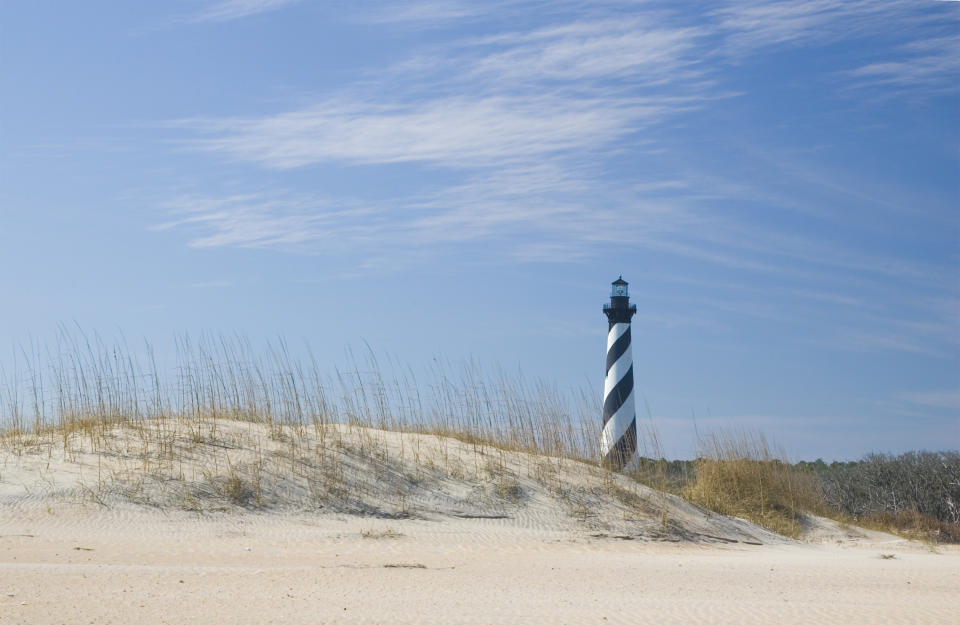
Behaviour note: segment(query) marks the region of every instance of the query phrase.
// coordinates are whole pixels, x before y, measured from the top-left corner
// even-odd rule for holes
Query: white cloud
[[[389,207],[377,199],[360,202],[336,216],[282,192],[277,204],[263,197],[228,196],[221,206],[210,198],[188,208],[192,215],[163,226],[193,228],[195,246],[232,245],[329,249],[349,240],[356,247],[378,238],[387,238],[394,253],[416,254],[432,246],[515,236],[517,240],[502,246],[503,253],[528,260],[568,259],[593,254],[599,241],[586,234],[602,227],[618,238],[642,222],[645,234],[671,228],[674,212],[663,203],[640,208],[627,220],[596,202],[614,203],[598,185],[601,163],[625,138],[696,108],[714,95],[701,82],[690,82],[695,43],[700,34],[694,29],[657,28],[637,22],[601,20],[502,34],[496,40],[475,38],[450,45],[446,62],[396,65],[371,85],[359,85],[303,109],[259,117],[181,120],[174,125],[196,133],[184,143],[191,148],[279,170],[328,164],[371,165],[410,163],[455,172],[461,180],[398,199]],[[654,89],[630,94],[585,82],[608,77],[634,77]],[[360,233],[349,232],[351,218],[370,225]],[[460,78],[448,79],[448,63],[458,65]],[[196,204],[194,198],[177,205]]]
[[[520,96],[458,97],[433,99],[414,105],[373,105],[358,101],[331,101],[303,110],[260,118],[183,121],[180,125],[197,128],[210,136],[188,142],[194,148],[281,169],[333,161],[360,164],[424,162],[443,167],[480,167],[527,161],[564,151],[598,148],[638,128],[644,123],[658,121],[685,108],[683,101],[672,105],[668,101],[568,99],[552,94]]]
[[[731,96],[722,86],[723,72],[738,55],[772,46],[820,45],[840,36],[866,36],[905,9],[899,1],[835,3],[816,0],[809,3],[732,2],[691,27],[688,16],[631,12],[614,18],[569,1],[543,11],[549,16],[526,28],[504,18],[493,36],[463,36],[417,49],[414,54],[299,108],[263,115],[180,120],[171,125],[186,133],[182,146],[273,170],[413,164],[434,174],[417,191],[390,198],[358,188],[356,197],[326,197],[277,189],[263,192],[175,198],[169,205],[178,212],[157,228],[186,230],[192,246],[269,248],[356,258],[360,249],[369,269],[378,271],[470,245],[489,256],[532,262],[584,260],[618,245],[783,282],[777,294],[790,304],[772,303],[762,292],[696,301],[714,314],[741,315],[794,323],[818,302],[824,309],[870,311],[870,328],[852,328],[822,342],[859,350],[881,349],[938,355],[956,324],[939,310],[878,310],[872,293],[891,284],[917,294],[943,293],[948,267],[898,256],[891,248],[841,244],[829,235],[834,227],[857,221],[852,215],[838,217],[820,198],[842,198],[844,206],[863,205],[866,219],[876,219],[877,210],[920,216],[902,206],[916,194],[898,195],[878,181],[853,184],[843,173],[811,171],[777,153],[755,154],[737,170],[700,168],[686,159],[648,172],[644,165],[657,165],[655,134],[710,103]],[[914,84],[946,80],[951,62],[942,46],[956,40],[920,39],[909,28],[900,47],[891,47],[893,62],[928,67],[913,71]],[[408,22],[490,18],[491,6],[431,2],[396,6],[392,16],[379,12],[371,21]],[[896,79],[907,85],[907,67],[870,64],[856,70],[858,81]],[[773,211],[791,211],[806,228],[778,228],[773,220],[753,218]],[[605,169],[629,164],[634,174],[611,177]],[[761,172],[777,183],[749,179],[742,171]],[[816,195],[794,197],[797,188],[816,189]],[[510,11],[531,3],[498,2]]]
[[[155,225],[153,230],[186,229],[194,234],[189,245],[200,248],[229,246],[255,248],[294,249],[309,251],[315,246],[332,251],[343,251],[343,245],[350,245],[349,237],[363,232],[370,235],[374,229],[365,219],[373,213],[372,209],[341,201],[337,203],[316,197],[279,192],[267,194],[237,194],[224,197],[184,196],[167,202],[165,207],[175,219]]]
[[[416,59],[403,61],[367,81],[302,109],[257,117],[183,120],[179,125],[204,135],[189,142],[191,147],[274,168],[285,169],[326,162],[365,164],[417,162],[443,167],[482,167],[529,163],[557,153],[599,149],[642,128],[688,112],[718,93],[698,77],[696,47],[701,34],[697,29],[661,27],[635,20],[583,22],[455,42]],[[631,93],[595,82],[612,78],[632,81],[645,87]]]
[[[193,17],[190,21],[199,22],[210,22],[229,21],[279,9],[300,1],[301,0],[223,0],[207,8]]]
[[[678,231],[686,222],[682,214],[661,206],[637,210],[631,220],[590,202],[589,197],[599,197],[595,188],[583,180],[565,179],[565,169],[557,162],[513,170],[493,170],[466,179],[461,183],[394,200],[336,200],[278,190],[254,194],[236,194],[223,197],[183,196],[167,202],[164,208],[172,217],[154,226],[154,230],[182,230],[189,233],[191,247],[238,247],[274,249],[331,255],[364,253],[401,261],[450,246],[481,245],[489,252],[492,246],[507,256],[528,261],[567,261],[596,255],[599,245],[594,232],[608,230],[615,236],[646,237]]]
[[[427,1],[391,3],[369,12],[364,13],[362,17],[366,21],[377,23],[431,23],[444,22],[479,16],[489,11],[492,7],[487,3],[473,3],[454,0],[431,0]]]
[[[692,77],[690,69],[700,62],[695,52],[705,32],[698,28],[674,28],[657,25],[649,18],[580,22],[535,30],[528,33],[492,37],[476,42],[495,46],[503,51],[495,51],[481,59],[475,66],[473,74],[488,74],[500,80],[549,80],[566,82],[623,77],[629,77],[647,84],[676,82]]]
[[[733,0],[713,13],[719,19],[718,28],[723,34],[722,50],[734,58],[744,58],[763,49],[829,45],[841,41],[864,40],[874,37],[869,45],[888,58],[839,72],[842,76],[853,79],[849,87],[884,87],[887,93],[909,93],[916,96],[925,96],[941,91],[956,91],[960,72],[960,39],[954,35],[960,16],[954,7],[904,0],[809,0],[805,2],[750,0]],[[905,41],[898,45],[891,45],[891,39]],[[937,32],[952,34],[944,36],[929,36]]]
[[[854,79],[853,86],[864,87],[884,87],[911,94],[921,93],[928,89],[954,91],[960,89],[960,36],[951,36],[915,41],[900,47],[898,51],[901,59],[871,63],[849,71],[844,74]]]
[[[733,0],[714,12],[719,21],[719,27],[725,34],[724,48],[729,54],[744,55],[765,47],[825,43],[858,38],[868,34],[889,29],[894,19],[903,29],[915,22],[923,22],[931,18],[916,11],[917,3],[910,0],[811,0],[800,2],[789,0],[774,1],[758,0]]]

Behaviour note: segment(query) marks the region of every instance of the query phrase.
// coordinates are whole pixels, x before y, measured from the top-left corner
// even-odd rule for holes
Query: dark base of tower
[[[637,448],[636,420],[634,419],[623,435],[609,451],[602,460],[601,464],[606,468],[616,471],[622,470],[635,456]]]

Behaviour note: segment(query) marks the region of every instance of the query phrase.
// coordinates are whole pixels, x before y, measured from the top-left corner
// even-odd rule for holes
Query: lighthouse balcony
[[[626,301],[622,302],[615,302],[612,304],[603,304],[603,311],[605,312],[617,310],[620,311],[625,310],[635,314],[637,308],[635,304],[630,304],[628,305]]]

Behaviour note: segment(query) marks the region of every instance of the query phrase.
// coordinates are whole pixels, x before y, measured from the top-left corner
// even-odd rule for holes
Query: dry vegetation
[[[595,459],[598,452],[598,425],[593,417],[600,402],[589,393],[564,393],[542,381],[527,381],[522,374],[498,370],[488,374],[473,363],[457,366],[435,361],[428,386],[420,385],[413,370],[390,360],[383,365],[369,348],[362,360],[351,356],[346,367],[324,375],[314,357],[294,358],[283,341],[255,353],[247,340],[205,337],[196,342],[186,337],[178,339],[175,364],[159,368],[148,344],[141,359],[123,344],[107,345],[96,337],[62,331],[54,349],[21,350],[22,360],[2,376],[0,423],[6,425],[6,438],[14,440],[28,433],[39,434],[54,425],[59,432],[102,429],[116,422],[142,423],[159,419],[187,419],[199,424],[225,419],[264,423],[271,427],[317,428],[331,424],[344,424],[388,430],[448,435],[475,444],[488,443],[502,448],[570,458]]]
[[[589,392],[563,393],[551,385],[500,370],[488,374],[472,363],[457,367],[438,362],[429,373],[430,383],[422,386],[413,371],[390,360],[383,364],[372,351],[325,376],[314,357],[294,358],[283,342],[256,353],[245,339],[179,339],[173,367],[158,367],[148,344],[143,361],[123,345],[105,345],[99,338],[63,332],[54,348],[23,350],[14,371],[5,372],[0,417],[0,449],[12,456],[72,463],[77,469],[76,484],[89,500],[105,505],[116,495],[147,505],[176,505],[188,509],[300,507],[393,517],[414,516],[430,506],[428,494],[447,498],[448,508],[470,516],[497,516],[507,507],[525,506],[535,487],[544,488],[583,523],[589,524],[599,506],[616,505],[624,518],[655,517],[663,529],[670,525],[668,491],[719,513],[741,517],[788,536],[800,536],[810,513],[955,540],[958,520],[942,524],[927,509],[894,494],[898,507],[849,508],[863,499],[836,471],[832,482],[808,467],[789,464],[758,434],[713,435],[702,440],[698,461],[667,463],[649,420],[639,422],[640,454],[646,458],[632,476],[660,493],[646,496],[598,467],[599,399]],[[915,493],[953,506],[958,491],[932,462],[925,462],[921,480],[902,477]],[[603,492],[588,492],[574,485],[571,471],[592,476]],[[876,479],[871,502],[887,492]],[[888,475],[861,467],[860,475]]]
[[[537,454],[513,454],[493,447],[460,442],[446,437],[389,431],[348,424],[331,424],[302,427],[296,425],[220,419],[191,419],[160,417],[142,422],[74,422],[72,429],[57,426],[2,439],[3,447],[20,457],[19,465],[37,469],[36,486],[49,494],[80,495],[104,507],[123,500],[161,508],[174,507],[201,512],[220,511],[236,507],[263,510],[299,509],[358,514],[384,518],[418,517],[434,508],[450,509],[466,515],[504,514],[504,506],[521,501],[532,485],[541,486],[573,503],[579,496],[565,480],[582,471],[602,472],[585,464]],[[14,469],[0,464],[0,476]],[[73,480],[63,481],[63,472],[72,473]],[[52,476],[44,483],[45,472]]]
[[[682,496],[718,512],[742,517],[789,536],[802,536],[809,513],[829,517],[838,521],[934,542],[960,542],[960,457],[957,452],[909,452],[899,455],[869,454],[856,461],[826,463],[822,461],[789,463],[783,452],[770,445],[762,434],[741,431],[710,435],[700,441],[700,457],[692,461],[671,461],[642,458],[634,477],[640,481]]]
[[[710,435],[701,441],[701,451],[695,465],[695,479],[682,490],[687,498],[718,512],[747,519],[787,536],[798,537],[802,534],[806,517],[810,514],[826,515],[830,513],[825,505],[816,479],[812,475],[802,473],[780,459],[784,454],[776,453],[764,436],[747,432]]]
[[[864,525],[892,530],[905,536],[925,538],[945,542],[960,542],[960,453],[947,451],[943,452],[908,452],[897,456],[885,454],[868,454],[858,461],[825,463],[821,461],[798,463],[797,468],[815,476],[821,485],[825,500],[831,508]]]
[[[63,484],[43,484],[45,474],[73,472],[73,487],[96,504],[109,505],[118,499],[147,505],[205,511],[235,508],[265,509],[295,508],[399,518],[429,514],[434,507],[456,516],[499,518],[542,493],[589,527],[603,507],[615,507],[621,519],[652,515],[666,525],[665,498],[598,467],[598,400],[584,394],[566,395],[547,384],[499,371],[486,375],[473,363],[459,367],[437,364],[427,387],[419,385],[413,372],[388,361],[384,367],[371,351],[330,375],[322,375],[315,359],[295,359],[282,342],[257,356],[245,340],[179,341],[175,367],[158,367],[151,357],[144,363],[121,346],[64,334],[55,350],[24,358],[5,388],[3,411],[9,425],[0,437],[0,452],[36,469],[38,488],[63,489]],[[0,463],[0,480],[10,468]]]

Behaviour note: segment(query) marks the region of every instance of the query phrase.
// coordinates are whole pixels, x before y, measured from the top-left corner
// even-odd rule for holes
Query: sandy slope
[[[272,427],[256,423],[220,420],[199,425],[182,421],[118,425],[101,432],[76,432],[65,439],[59,435],[29,436],[0,448],[0,499],[9,509],[58,499],[108,506],[131,501],[153,508],[211,512],[242,509],[278,512],[347,513],[379,518],[441,520],[468,518],[501,518],[515,526],[550,531],[578,531],[665,540],[772,543],[783,542],[781,537],[745,521],[713,514],[673,495],[667,495],[586,463],[469,444],[451,438],[336,425],[319,428]]]
[[[578,463],[542,465],[543,459],[474,448],[455,441],[352,429],[341,431],[336,469],[316,461],[317,472],[296,462],[317,456],[314,435],[284,436],[252,424],[220,423],[216,436],[188,436],[175,445],[159,445],[178,461],[166,467],[132,429],[111,432],[112,439],[25,444],[0,450],[0,625],[11,623],[774,623],[955,623],[956,588],[960,588],[960,549],[939,547],[940,554],[885,534],[855,530],[814,519],[808,544],[786,540],[740,520],[722,517]],[[259,510],[250,486],[259,474]],[[323,484],[327,472],[338,477]]]
[[[939,556],[894,539],[885,544],[833,545],[716,545],[596,538],[586,534],[518,524],[504,519],[386,520],[344,515],[158,512],[123,505],[101,511],[60,504],[50,508],[4,513],[0,526],[0,623],[643,623],[951,623],[956,616],[956,590],[960,585],[960,551],[941,549]]]

